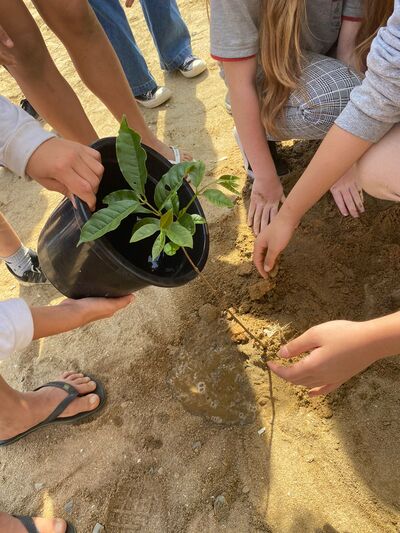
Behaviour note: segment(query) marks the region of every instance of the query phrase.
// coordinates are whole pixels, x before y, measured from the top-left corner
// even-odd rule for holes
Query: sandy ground
[[[98,521],[110,532],[177,533],[217,532],[336,533],[392,533],[400,531],[399,434],[399,362],[394,359],[379,363],[326,399],[309,400],[304,392],[274,379],[275,419],[271,427],[271,404],[265,365],[258,350],[226,319],[225,310],[234,304],[248,327],[264,338],[273,357],[281,341],[317,323],[334,318],[362,319],[386,313],[398,306],[398,267],[400,256],[399,209],[368,200],[368,212],[360,221],[342,220],[328,197],[309,213],[283,259],[274,289],[261,301],[249,300],[248,287],[259,279],[251,265],[252,238],[245,224],[246,193],[232,213],[207,209],[213,248],[205,273],[226,291],[224,299],[216,300],[199,280],[179,290],[150,288],[139,293],[136,304],[113,319],[59,337],[34,343],[31,348],[0,364],[1,373],[14,386],[28,390],[53,378],[65,369],[79,369],[97,376],[106,384],[110,401],[101,416],[92,422],[75,427],[48,429],[0,451],[0,508],[12,512],[64,516],[76,524],[80,533],[89,533]],[[193,151],[196,157],[204,159],[210,171],[238,173],[244,180],[240,157],[231,135],[232,121],[223,106],[224,88],[213,60],[208,60],[209,72],[193,82],[169,74],[164,81],[174,92],[174,99],[160,110],[146,112],[146,117],[161,137]],[[41,227],[60,198],[20,179],[7,175],[2,178],[1,209],[15,225],[25,242],[34,247]],[[60,69],[77,92],[100,135],[115,134],[118,125],[98,101],[84,88],[59,41],[41,24],[46,39]],[[194,51],[208,59],[209,34],[206,14],[202,0],[183,0],[179,3],[192,31]],[[53,288],[19,287],[1,265],[0,282],[2,299],[23,295],[32,304],[55,303],[60,297]],[[144,52],[158,79],[163,80],[148,32],[139,30],[143,23],[138,5],[128,13]],[[289,191],[315,146],[299,143],[284,149],[294,172],[284,181]],[[21,92],[4,70],[0,79],[2,93],[17,102]]]

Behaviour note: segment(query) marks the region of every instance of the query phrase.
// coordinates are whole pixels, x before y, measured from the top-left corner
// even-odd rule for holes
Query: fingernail
[[[267,264],[264,268],[265,272],[268,273],[273,269],[269,266]]]
[[[12,48],[14,46],[14,42],[9,38],[5,41],[5,46],[9,47],[7,48]]]
[[[98,400],[96,395],[91,395],[89,399],[89,403],[92,405],[96,403],[97,403]]]
[[[289,356],[289,352],[287,346],[284,346],[279,350],[278,355],[280,357],[287,357]]]

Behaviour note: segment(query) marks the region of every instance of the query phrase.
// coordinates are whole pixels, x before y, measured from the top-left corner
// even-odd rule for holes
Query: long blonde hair
[[[291,92],[298,86],[301,74],[303,57],[301,45],[301,33],[306,13],[306,7],[305,0],[261,0],[262,11],[260,29],[260,58],[265,76],[261,90],[261,114],[264,126],[268,133],[273,134],[275,130],[276,119],[281,112],[287,101]]]
[[[298,88],[301,75],[303,58],[301,43],[302,30],[307,22],[306,11],[306,0],[261,0],[262,11],[260,29],[260,58],[265,76],[260,90],[262,122],[267,132],[273,136],[276,131],[277,119],[285,106],[292,91]],[[364,18],[356,40],[356,57],[361,71],[365,63],[372,41],[380,27],[385,25],[394,8],[394,0],[364,0]]]
[[[373,40],[381,27],[385,26],[394,9],[394,0],[363,0],[364,6],[364,13],[362,23],[356,39],[356,46],[355,53],[358,66],[361,70],[366,70],[366,60]]]

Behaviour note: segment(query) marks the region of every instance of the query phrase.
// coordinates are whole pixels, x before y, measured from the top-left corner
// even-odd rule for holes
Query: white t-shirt
[[[0,303],[0,360],[6,358],[15,351],[20,350],[28,346],[32,340],[34,331],[32,315],[29,307],[23,299],[11,299]]]

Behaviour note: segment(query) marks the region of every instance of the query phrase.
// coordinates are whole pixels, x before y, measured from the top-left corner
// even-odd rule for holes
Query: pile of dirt
[[[276,379],[272,382],[276,416],[272,420],[271,395],[265,363],[266,356],[274,359],[281,343],[313,325],[333,319],[361,320],[387,313],[399,306],[398,266],[400,257],[399,208],[368,199],[366,214],[359,220],[343,219],[328,196],[308,213],[283,258],[269,288],[256,286],[260,280],[251,261],[253,238],[245,220],[249,191],[245,185],[244,196],[232,212],[207,209],[213,248],[204,275],[225,294],[217,298],[200,279],[185,287],[173,290],[150,288],[140,292],[134,305],[113,319],[37,343],[0,365],[1,374],[15,387],[29,389],[57,376],[64,369],[81,369],[103,380],[110,396],[105,411],[95,421],[75,427],[50,428],[0,452],[0,508],[12,513],[62,515],[74,522],[82,533],[90,533],[97,522],[105,525],[107,532],[183,533],[256,532],[297,533],[394,533],[400,531],[399,434],[399,362],[394,358],[373,366],[326,399],[310,400],[305,392]],[[205,159],[210,176],[231,172],[244,178],[239,152],[231,135],[232,119],[224,110],[224,89],[215,63],[210,60],[208,73],[195,80],[186,80],[178,75],[165,77],[175,96],[166,107],[146,112],[146,118],[169,143],[191,149],[197,158]],[[2,179],[1,209],[17,227],[25,243],[34,247],[41,227],[58,200],[58,196],[7,174]],[[117,125],[113,118],[83,86],[61,45],[36,17],[60,69],[78,93],[97,130],[104,136],[116,133]],[[203,0],[183,0],[179,3],[192,31],[195,53],[208,58],[208,23]],[[19,287],[2,266],[0,272],[1,298],[23,296],[32,304],[55,303],[60,297],[51,287]],[[293,171],[283,182],[287,193],[316,148],[316,143],[297,143],[280,147]],[[137,3],[128,14],[143,51],[158,79],[162,81],[150,36],[142,31],[143,20]],[[226,314],[233,307],[244,324],[267,345],[266,355]],[[1,75],[2,93],[17,102],[22,95],[5,70]]]

